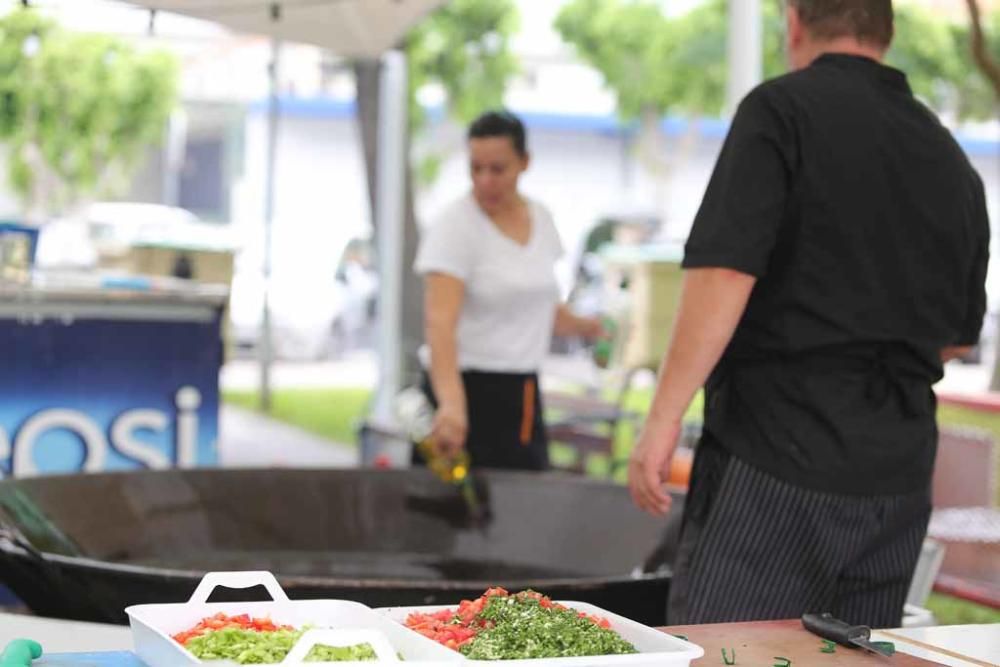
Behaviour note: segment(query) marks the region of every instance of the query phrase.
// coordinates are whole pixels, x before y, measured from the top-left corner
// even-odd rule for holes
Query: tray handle
[[[365,629],[314,629],[306,631],[281,663],[283,665],[302,665],[305,658],[315,645],[321,645],[337,647],[354,646],[360,644],[369,644],[373,649],[379,662],[400,662],[397,654],[384,634],[375,630]],[[311,664],[328,664],[326,663],[307,663]]]
[[[245,589],[260,585],[266,589],[275,602],[288,602],[289,598],[272,573],[265,571],[237,571],[233,572],[212,572],[206,573],[188,601],[196,604],[205,603],[217,586],[235,589]]]

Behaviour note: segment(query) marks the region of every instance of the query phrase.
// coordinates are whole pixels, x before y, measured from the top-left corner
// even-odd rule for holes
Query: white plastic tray
[[[435,642],[393,622],[364,605],[352,601],[320,600],[290,601],[271,572],[216,572],[206,574],[187,603],[175,604],[154,604],[131,606],[125,610],[129,617],[135,653],[150,667],[180,667],[188,665],[236,665],[231,661],[201,661],[170,637],[174,634],[191,628],[204,618],[220,612],[230,615],[247,614],[253,617],[267,617],[277,624],[296,627],[313,626],[313,630],[306,632],[281,664],[285,667],[298,666],[319,667],[323,665],[371,665],[372,662],[344,663],[301,662],[313,645],[347,646],[362,643],[370,643],[381,661],[398,663],[397,651],[408,662],[453,664],[465,660],[462,656]],[[240,589],[263,585],[273,598],[272,602],[241,602],[211,603],[205,602],[217,586]]]
[[[562,605],[590,615],[600,616],[608,620],[611,628],[638,650],[637,654],[495,661],[484,661],[466,660],[467,665],[484,666],[501,664],[505,667],[688,667],[692,661],[705,655],[703,649],[696,645],[587,603],[572,601],[557,601]],[[436,606],[379,608],[375,610],[404,627],[406,618],[413,612],[432,613],[445,609],[456,609],[457,605],[440,605]]]

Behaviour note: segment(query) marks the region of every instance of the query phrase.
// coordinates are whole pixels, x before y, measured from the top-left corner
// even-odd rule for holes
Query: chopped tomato
[[[454,650],[472,640],[480,631],[494,627],[493,621],[480,621],[479,617],[491,597],[509,597],[510,593],[503,588],[492,587],[476,600],[464,600],[454,609],[450,608],[431,613],[411,613],[404,622],[407,627]],[[556,603],[546,596],[534,591],[527,590],[516,594],[516,598],[537,600],[539,605],[544,609],[565,610],[565,606]],[[610,623],[605,619],[579,612],[579,616],[586,619],[603,628],[610,628]]]
[[[234,616],[228,616],[221,612],[212,616],[204,618],[197,624],[188,630],[176,634],[171,637],[183,646],[191,639],[213,630],[218,630],[231,627],[262,632],[293,629],[290,625],[276,625],[270,618],[251,618],[247,613]]]
[[[610,622],[606,619],[596,615],[591,615],[584,612],[579,612],[579,617],[584,618],[601,627],[606,629],[610,629]]]
[[[460,646],[474,637],[477,631],[471,627],[455,622],[457,618],[450,610],[446,618],[441,618],[442,613],[427,614],[413,613],[406,620],[407,627],[450,648],[456,649]]]
[[[487,597],[483,596],[474,601],[463,600],[460,604],[455,614],[462,623],[469,624],[481,613],[487,601]]]

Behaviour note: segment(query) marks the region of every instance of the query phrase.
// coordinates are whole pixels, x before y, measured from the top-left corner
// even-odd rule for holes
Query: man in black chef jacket
[[[636,505],[657,515],[667,512],[670,500],[662,488],[687,406],[698,389],[705,385],[705,431],[695,461],[668,608],[668,622],[678,624],[789,618],[827,610],[845,621],[881,627],[898,627],[930,513],[930,482],[937,437],[933,385],[942,375],[942,365],[977,343],[984,313],[989,231],[983,185],[952,136],[912,93],[905,75],[881,62],[893,36],[892,0],[788,0],[788,48],[793,72],[755,88],[739,106],[686,246],[682,299],[651,412],[630,464],[629,484]]]

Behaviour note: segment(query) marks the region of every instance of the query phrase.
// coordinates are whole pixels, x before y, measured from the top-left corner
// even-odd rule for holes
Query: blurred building
[[[527,121],[534,160],[524,186],[553,211],[569,253],[561,277],[567,291],[575,260],[588,230],[600,219],[614,213],[648,213],[661,219],[666,237],[684,239],[696,211],[728,125],[720,119],[663,119],[668,179],[651,173],[635,158],[634,133],[615,116],[615,97],[604,88],[600,75],[576,60],[551,26],[562,3],[558,0],[519,0],[522,27],[513,44],[523,63],[507,94],[507,104]],[[170,48],[183,60],[183,107],[174,118],[162,148],[154,150],[123,199],[179,205],[206,220],[234,224],[249,248],[259,247],[262,236],[270,42],[258,37],[233,34],[207,23],[162,14],[151,25],[148,12],[106,0],[47,0],[43,7],[71,28],[120,34],[143,45]],[[281,56],[281,119],[278,142],[274,245],[276,273],[316,265],[316,273],[332,272],[344,244],[371,228],[364,167],[355,117],[354,86],[350,65],[316,48],[286,44]],[[422,90],[421,99],[436,119],[417,149],[435,145],[444,161],[438,180],[419,189],[418,212],[422,220],[431,219],[444,203],[468,188],[461,129],[440,118],[441,91]],[[958,136],[987,183],[1000,183],[1000,133],[994,123]],[[961,19],[965,0],[908,0]],[[1000,191],[989,189],[994,222],[1000,219]],[[664,3],[670,11],[683,11],[697,4],[698,0]],[[0,194],[0,213],[14,213],[14,203]],[[980,0],[984,7],[1000,6],[1000,0]]]

